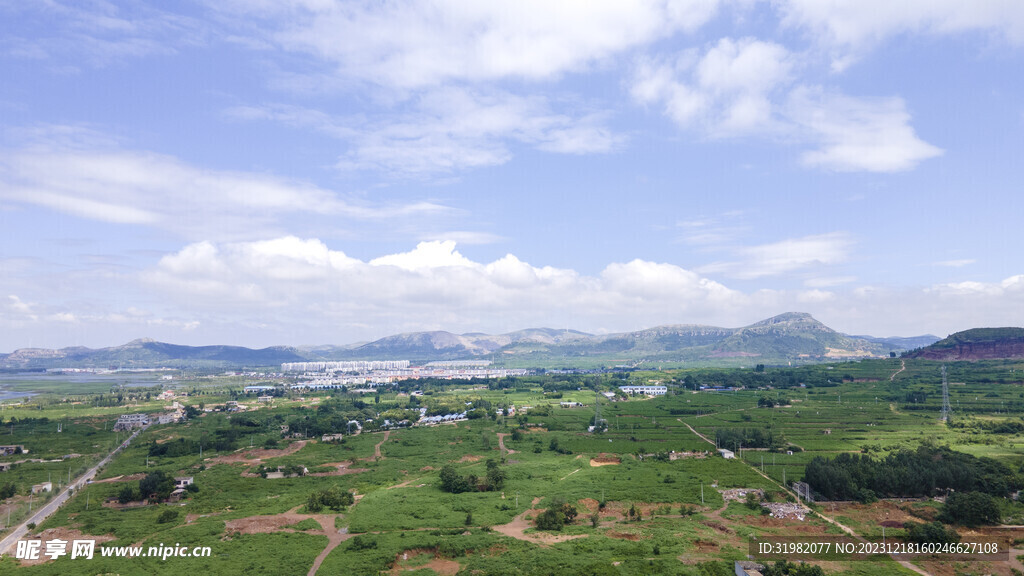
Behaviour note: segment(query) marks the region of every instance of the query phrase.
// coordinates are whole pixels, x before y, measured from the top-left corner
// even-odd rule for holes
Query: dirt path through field
[[[306,576],[314,576],[330,552],[340,544],[353,536],[347,533],[347,529],[338,530],[334,528],[335,516],[329,515],[314,515],[313,517],[321,526],[324,533],[328,538],[328,544],[322,552],[318,555]]]
[[[507,524],[493,526],[492,529],[497,532],[510,537],[547,547],[551,544],[589,536],[585,534],[575,535],[557,535],[541,532],[534,533],[527,535],[524,531],[532,527],[531,522],[525,517],[532,512],[535,515],[542,511],[535,508],[543,498],[537,496],[531,503],[531,507],[515,517],[512,521]]]
[[[517,451],[507,448],[504,443],[505,436],[511,436],[507,433],[497,433],[499,444],[500,449],[504,455],[509,455],[517,453]]]
[[[901,367],[893,373],[890,377],[890,381],[892,382],[897,375],[902,372],[906,369],[905,360],[901,360]]]
[[[347,528],[336,529],[336,520],[344,515],[338,514],[302,514],[297,512],[300,507],[298,506],[282,514],[247,517],[228,521],[226,525],[228,531],[244,534],[288,532],[294,531],[290,526],[311,518],[320,525],[320,529],[306,530],[302,533],[327,536],[328,544],[315,559],[306,576],[314,576],[326,558],[338,545],[354,536],[348,533]],[[357,495],[356,502],[352,506],[357,504],[361,496]]]
[[[374,460],[382,460],[383,458],[382,454],[380,449],[383,443],[387,441],[390,435],[390,430],[385,432],[384,437],[381,442],[376,444],[374,450]]]
[[[678,422],[684,423],[690,431],[705,441],[715,446],[715,442],[698,432],[689,424],[682,421],[681,419],[677,418]]]

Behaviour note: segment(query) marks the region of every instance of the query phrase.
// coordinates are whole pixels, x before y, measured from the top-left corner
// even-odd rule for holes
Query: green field
[[[995,459],[1018,471],[1024,466],[1024,426],[1020,426],[1024,394],[1020,363],[951,364],[948,368],[954,416],[948,425],[937,420],[941,400],[939,364],[919,361],[880,360],[807,367],[754,370],[707,369],[529,377],[501,382],[419,382],[371,394],[284,395],[265,406],[240,393],[239,377],[199,378],[174,384],[189,395],[184,402],[198,409],[213,409],[234,398],[249,409],[243,412],[203,411],[185,423],[152,426],[34,533],[100,536],[107,546],[171,543],[211,546],[211,558],[57,560],[26,567],[7,557],[0,564],[6,574],[177,573],[190,569],[229,574],[307,574],[314,559],[331,543],[319,573],[377,574],[396,567],[404,573],[567,574],[732,574],[732,561],[745,558],[748,538],[767,535],[832,534],[839,530],[818,518],[776,520],[736,502],[727,505],[720,490],[758,488],[778,502],[794,498],[782,485],[801,479],[811,458],[850,452],[877,457],[928,443]],[[39,458],[48,462],[22,462],[0,476],[0,486],[13,482],[18,493],[4,502],[15,522],[28,511],[27,487],[45,481],[61,482],[87,468],[127,435],[109,430],[120,413],[159,411],[166,405],[142,389],[73,390],[65,383],[32,398],[11,400],[4,405],[0,444],[23,444],[29,454],[0,457],[0,463]],[[117,503],[124,488],[157,471],[194,478],[198,490],[177,503]],[[421,407],[432,411],[477,410],[474,419],[440,425],[378,430],[384,414],[401,415]],[[460,476],[485,477],[488,459],[497,462],[506,479],[499,490],[450,493],[441,490],[440,468],[451,464]],[[598,399],[597,392],[651,380],[668,384],[671,393],[660,398]],[[575,520],[557,532],[538,531],[532,522],[542,509],[565,501],[579,512]],[[310,513],[309,494],[334,488],[357,495],[349,508]],[[890,560],[828,564],[829,573],[888,574],[907,571]],[[770,447],[727,445],[739,458],[727,461],[716,454],[715,438],[737,438],[754,431],[773,440]],[[843,515],[850,527],[872,538],[877,532],[870,521]],[[260,477],[278,469],[307,469],[310,475],[284,478]],[[746,390],[698,391],[693,387],[740,383],[752,384]],[[1019,504],[1004,504],[1004,519],[1024,517]],[[608,429],[587,433],[598,408]],[[345,433],[341,442],[319,442],[322,433]],[[349,420],[362,424],[362,434],[347,434]],[[495,411],[515,406],[515,414],[495,416]]]

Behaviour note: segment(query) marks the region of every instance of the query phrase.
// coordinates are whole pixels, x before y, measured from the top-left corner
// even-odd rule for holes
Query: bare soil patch
[[[309,476],[319,477],[326,476],[339,476],[360,473],[369,471],[369,469],[361,468],[352,468],[350,462],[337,462],[333,463],[320,464],[318,467],[329,466],[335,467],[336,470],[328,472],[319,472],[306,474]]]
[[[404,571],[412,571],[427,568],[439,574],[446,576],[454,576],[461,568],[459,563],[449,559],[438,557],[435,550],[427,549],[411,549],[402,552],[396,556],[393,566],[390,572],[393,576],[397,576]],[[434,557],[425,563],[417,562],[416,558],[424,555],[430,555]]]
[[[262,448],[252,449],[242,449],[231,454],[219,456],[209,459],[210,465],[225,463],[235,463],[260,464],[267,459],[289,455],[301,450],[309,441],[306,439],[290,443],[288,447],[281,449],[266,449]]]
[[[621,458],[618,456],[606,454],[602,454],[590,460],[590,465],[594,467],[610,465],[617,465],[621,464]]]
[[[94,483],[105,483],[122,482],[137,481],[143,479],[146,474],[138,473],[136,474],[126,475],[122,475],[105,479],[99,480],[94,481]]]
[[[526,516],[536,517],[543,510],[534,508],[542,499],[538,497],[531,502],[531,508],[518,515],[508,524],[492,526],[493,530],[510,537],[544,546],[587,536],[586,534],[573,535],[559,534],[553,534],[545,532],[537,532],[526,534],[525,530],[532,528],[532,521],[526,520]]]
[[[461,458],[458,462],[462,463],[469,462],[476,462],[482,460],[482,456],[472,455],[466,455]]]

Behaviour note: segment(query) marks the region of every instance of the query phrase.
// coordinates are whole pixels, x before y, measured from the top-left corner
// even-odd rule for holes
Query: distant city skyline
[[[706,324],[735,328],[788,311],[807,312],[836,331],[883,336],[945,335],[977,326],[1024,326],[1024,259],[1021,255],[1024,165],[1024,4],[1007,0],[887,2],[879,0],[737,0],[545,2],[195,2],[160,5],[121,1],[54,2],[0,4],[0,319],[0,353],[28,347],[113,346],[141,337],[182,344],[285,345],[344,344],[419,330],[501,333],[538,326],[609,334],[668,324]]]

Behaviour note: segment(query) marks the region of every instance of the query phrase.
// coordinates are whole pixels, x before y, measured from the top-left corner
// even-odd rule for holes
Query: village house
[[[113,429],[115,431],[123,431],[146,426],[150,424],[150,417],[146,414],[126,414],[120,416]]]
[[[0,456],[4,456],[25,453],[27,453],[23,445],[0,445]]]

